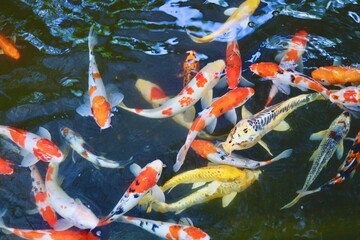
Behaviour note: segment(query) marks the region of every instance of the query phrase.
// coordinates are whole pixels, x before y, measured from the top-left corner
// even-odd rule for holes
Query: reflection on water
[[[162,159],[166,165],[160,184],[174,175],[171,169],[178,150],[183,142],[187,132],[169,119],[158,120],[142,118],[119,109],[115,114],[112,128],[101,132],[91,118],[82,118],[74,112],[87,88],[88,55],[87,36],[90,25],[94,23],[99,42],[95,49],[98,66],[105,83],[113,83],[124,93],[126,103],[132,106],[149,107],[140,97],[133,84],[139,78],[150,80],[162,87],[170,97],[176,94],[182,89],[182,80],[178,77],[188,50],[195,49],[201,56],[202,67],[208,62],[225,57],[226,35],[218,37],[213,43],[196,44],[190,40],[186,33],[186,28],[197,35],[202,36],[220,27],[228,17],[223,14],[226,2],[231,7],[237,7],[243,1],[206,1],[202,0],[136,1],[111,0],[103,1],[66,0],[58,1],[23,0],[9,1],[0,10],[0,31],[8,36],[16,35],[22,58],[17,62],[0,55],[0,124],[12,125],[36,132],[38,126],[44,126],[50,130],[56,143],[63,144],[58,131],[60,126],[68,126],[78,132],[103,155],[116,160],[126,159],[138,152],[136,162],[142,166],[156,158]],[[272,133],[264,138],[274,153],[291,147],[295,149],[293,156],[265,168],[260,181],[246,191],[238,195],[229,207],[222,209],[220,199],[194,207],[177,216],[171,214],[145,213],[135,209],[130,213],[136,216],[164,220],[188,217],[215,239],[329,239],[338,237],[354,239],[360,226],[359,215],[360,188],[358,173],[351,182],[332,190],[310,196],[290,210],[280,211],[280,207],[291,199],[304,181],[311,164],[307,161],[317,145],[308,140],[310,134],[325,129],[340,112],[337,107],[328,103],[318,102],[298,110],[289,117],[291,131],[284,133]],[[309,74],[314,68],[339,62],[345,65],[359,65],[360,57],[357,50],[360,37],[358,25],[360,21],[358,1],[323,0],[319,1],[271,1],[263,0],[245,28],[238,32],[237,38],[241,49],[244,77],[253,79],[248,67],[250,63],[261,61],[273,61],[278,52],[285,49],[289,40],[295,32],[303,28],[309,32],[309,40],[304,57],[304,73]],[[105,215],[118,200],[133,177],[128,170],[96,169],[78,157],[77,162],[67,161],[61,171],[65,174],[64,187],[71,195],[82,199],[99,215]],[[28,216],[24,211],[34,207],[29,197],[31,187],[27,169],[17,167],[13,176],[0,176],[0,202],[8,211],[5,222],[12,226],[47,228],[38,216]],[[102,239],[157,239],[149,234],[134,227],[122,224],[113,224],[101,230]],[[253,112],[261,110],[269,90],[268,82],[254,81],[256,85],[256,95],[247,103]],[[332,159],[317,183],[322,183],[334,175],[340,162]],[[191,152],[184,170],[205,165],[204,161]],[[268,157],[260,147],[256,146],[243,153],[258,160]],[[353,137],[359,128],[359,121],[353,121],[349,136]],[[218,131],[226,131],[232,127],[224,120],[224,128]],[[275,101],[286,100],[287,96],[281,95]],[[174,192],[169,201],[181,196]],[[293,97],[301,92],[292,88]],[[345,153],[352,143],[345,142]],[[4,156],[14,157],[0,149]],[[7,239],[6,235],[0,235],[0,239]]]

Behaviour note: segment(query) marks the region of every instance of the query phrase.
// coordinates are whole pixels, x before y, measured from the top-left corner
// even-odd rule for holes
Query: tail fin
[[[95,33],[94,28],[95,25],[93,24],[90,29],[89,31],[88,40],[88,46],[90,51],[93,50],[94,47],[97,43],[97,38]]]
[[[303,197],[314,193],[319,192],[322,190],[320,186],[319,188],[318,188],[314,190],[307,190],[309,191],[301,190],[297,191],[297,193],[301,195]]]
[[[296,192],[298,192],[298,195],[289,203],[285,205],[281,208],[281,210],[292,207],[293,206],[303,197],[307,195],[305,191],[301,190]]]
[[[273,162],[277,161],[281,159],[287,158],[288,157],[292,154],[293,150],[294,149],[289,149],[285,150],[278,155],[269,161]]]
[[[185,145],[183,145],[179,151],[176,158],[176,162],[173,166],[173,171],[175,172],[179,171],[179,170],[183,164],[186,156],[187,152]]]
[[[4,225],[3,217],[6,213],[7,210],[5,209],[1,209],[0,212],[0,227],[5,234],[10,234],[11,232],[5,224]]]

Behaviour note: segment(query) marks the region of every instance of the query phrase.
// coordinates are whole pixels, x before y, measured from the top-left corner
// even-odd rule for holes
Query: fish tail
[[[187,153],[187,149],[186,145],[183,145],[179,151],[176,158],[176,162],[173,167],[173,171],[175,172],[179,171],[179,170],[183,164]]]
[[[301,190],[297,191],[298,194],[302,196],[300,197],[302,197],[318,192],[322,190],[321,188],[321,187],[314,190],[310,190],[304,191],[306,190]]]
[[[281,159],[287,158],[292,154],[293,150],[294,149],[289,149],[285,150],[278,155],[269,161],[273,162],[277,161]]]
[[[5,209],[0,209],[0,227],[5,234],[10,234],[11,232],[5,224],[3,220],[3,216],[5,215],[7,210]]]
[[[88,46],[90,51],[93,50],[94,47],[97,43],[97,39],[94,29],[95,24],[93,24],[90,29],[89,31],[88,40]]]
[[[281,210],[292,207],[293,206],[304,196],[306,195],[302,194],[298,194],[291,202],[285,205],[281,208]]]

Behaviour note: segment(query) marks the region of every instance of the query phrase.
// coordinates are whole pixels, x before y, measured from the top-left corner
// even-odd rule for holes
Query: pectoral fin
[[[24,157],[22,161],[20,166],[25,167],[29,167],[35,164],[40,160],[38,159],[31,153],[27,153]]]
[[[38,135],[42,137],[43,138],[47,138],[45,139],[51,140],[51,136],[50,132],[46,129],[42,127],[39,127],[38,131]]]
[[[290,93],[290,87],[289,85],[277,83],[276,81],[273,81],[273,84],[276,85],[277,88],[282,92],[287,95],[291,94]]]
[[[229,16],[230,16],[239,8],[234,7],[232,8],[228,8],[228,9],[224,11],[224,15]]]
[[[150,193],[152,197],[159,201],[164,202],[165,202],[165,197],[164,193],[158,185],[156,185],[151,188],[151,193]]]
[[[285,55],[285,51],[286,52],[284,49],[283,51],[281,51],[276,55],[274,59],[276,61],[274,62],[280,63],[282,59]]]
[[[340,160],[342,158],[344,149],[343,140],[341,140],[338,145],[336,150],[337,156],[337,158]]]
[[[245,78],[241,76],[240,80],[239,85],[243,87],[253,87],[256,85]]]
[[[194,106],[191,107],[184,112],[184,120],[187,122],[191,122],[193,121],[195,117],[196,111]]]
[[[224,114],[225,118],[230,121],[233,125],[235,125],[237,121],[237,116],[236,111],[237,110],[233,109],[229,111]]]
[[[88,116],[92,116],[92,114],[90,106],[85,104],[83,104],[79,106],[76,110],[77,113],[82,116],[86,117]]]
[[[215,87],[217,89],[222,89],[226,87],[227,85],[227,77],[226,75],[221,78],[220,79]]]
[[[208,131],[211,135],[213,133],[216,127],[217,123],[217,119],[216,118],[212,120],[206,127],[207,133]]]
[[[217,181],[213,181],[213,182],[207,185],[207,191],[209,195],[213,195],[217,190],[218,188],[221,184],[221,182]]]
[[[134,163],[132,164],[131,164],[129,168],[131,172],[134,176],[138,176],[141,171],[141,168],[138,164]]]
[[[280,122],[273,130],[278,131],[288,131],[290,128],[289,124],[285,121],[284,120]]]
[[[237,192],[232,192],[232,193],[225,195],[222,199],[222,207],[224,208],[228,206],[230,204],[237,194]]]
[[[309,138],[309,140],[315,141],[313,140],[319,140],[319,141],[323,139],[327,133],[327,130],[323,130],[316,133],[313,133]]]
[[[181,217],[178,223],[181,225],[192,226],[194,226],[194,225],[191,219],[186,217],[182,217],[182,219]]]
[[[259,145],[260,144],[272,157],[273,155],[270,150],[267,144],[262,140],[258,141]]]
[[[124,95],[122,93],[118,92],[114,93],[109,94],[109,100],[110,106],[111,108],[115,107],[123,101],[124,97]]]
[[[241,110],[242,119],[249,118],[253,115],[245,106],[246,105],[244,105]]]
[[[40,211],[36,208],[32,209],[26,210],[26,213],[30,215],[38,214],[39,212]]]
[[[195,189],[205,185],[207,183],[205,182],[197,182],[192,185],[192,189]]]
[[[63,231],[68,229],[72,227],[74,225],[71,222],[65,219],[58,219],[56,223],[55,223],[53,227],[55,229],[53,230],[59,231]]]
[[[213,98],[213,93],[212,89],[211,89],[207,91],[201,99],[201,103],[202,109],[206,109],[207,107],[211,105]]]

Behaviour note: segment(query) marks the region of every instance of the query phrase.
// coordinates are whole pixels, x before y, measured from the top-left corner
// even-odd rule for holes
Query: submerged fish
[[[333,121],[328,129],[315,133],[310,136],[310,140],[322,140],[318,148],[312,155],[309,160],[314,162],[313,163],[305,182],[301,190],[299,191],[306,191],[316,178],[324,167],[325,167],[336,150],[338,159],[342,158],[343,152],[343,140],[346,136],[350,128],[350,115],[348,112],[344,112],[340,115]],[[297,203],[304,195],[300,193],[295,199],[281,208],[282,209],[291,207]]]
[[[221,145],[226,152],[230,153],[235,150],[239,150],[248,149],[258,143],[264,147],[269,153],[270,151],[266,144],[261,139],[264,135],[273,130],[280,131],[287,131],[290,127],[284,120],[288,115],[298,108],[319,99],[324,99],[319,93],[313,93],[311,94],[303,94],[289,99],[280,103],[271,106],[261,111],[254,115],[251,115],[243,106],[242,116],[243,114],[243,119],[238,122],[230,132],[225,142],[221,143]]]
[[[196,53],[197,55],[196,51],[192,50],[187,51],[188,54],[183,64],[183,86],[185,87],[196,75],[199,71],[200,67],[198,56],[197,58]]]
[[[217,122],[217,118],[224,114],[234,125],[237,120],[235,109],[236,108],[244,104],[248,99],[254,95],[255,91],[251,88],[237,88],[228,92],[221,97],[216,100],[208,107],[198,114],[200,115],[195,119],[187,135],[185,143],[181,148],[178,153],[176,158],[176,162],[173,167],[173,170],[176,172],[180,169],[185,159],[187,153],[193,140],[196,138],[197,134],[201,131],[206,127],[210,127],[209,132],[213,132],[215,128]]]
[[[52,162],[48,164],[48,169],[46,175],[45,186],[52,208],[64,219],[60,219],[55,223],[54,228],[56,230],[65,230],[73,226],[82,229],[92,229],[96,227],[99,221],[99,220],[92,211],[88,208],[78,199],[73,199],[60,187],[58,182],[59,180],[58,174],[59,170],[59,163]]]
[[[89,149],[88,145],[80,135],[74,131],[67,127],[62,127],[61,129],[61,133],[70,147],[84,158],[90,162],[96,167],[113,168],[124,168],[125,166],[133,161],[131,157],[130,159],[120,162],[122,163],[116,161],[110,160],[102,156],[98,156],[96,155],[91,151]]]
[[[242,61],[239,48],[238,43],[236,39],[231,40],[233,41],[228,41],[227,45],[226,54],[226,66],[225,70],[229,89],[233,89],[237,87],[239,83],[239,80],[241,76],[242,68]]]
[[[195,104],[198,100],[211,92],[212,97],[212,88],[219,82],[220,75],[223,71],[225,67],[225,62],[222,60],[218,60],[211,63],[209,63],[203,68],[200,71],[184,88],[176,97],[172,98],[165,102],[159,107],[152,109],[129,108],[122,103],[118,106],[126,110],[145,117],[152,118],[164,118],[171,117],[177,114],[185,111]]]
[[[4,36],[5,35],[0,34],[0,54],[4,54],[11,57],[12,58],[16,60],[17,60],[20,58],[20,54],[18,50],[12,41],[11,41]]]
[[[93,50],[96,43],[96,36],[94,30],[94,25],[92,25],[90,29],[88,38],[89,56],[89,62],[88,85],[88,94],[90,99],[85,98],[85,103],[80,106],[76,109],[77,113],[83,116],[92,116],[98,125],[101,129],[105,129],[111,126],[112,108],[118,105],[123,99],[123,94],[114,91],[111,95],[107,96],[107,92],[100,74],[95,60],[95,56]]]
[[[214,40],[217,37],[229,31],[229,30],[233,32],[234,28],[240,27],[243,28],[247,25],[249,21],[249,17],[253,14],[259,5],[260,4],[260,0],[246,0],[245,2],[241,3],[239,7],[237,8],[231,8],[225,11],[225,15],[229,15],[230,17],[222,24],[220,28],[213,32],[207,35],[202,37],[198,37],[194,36],[187,30],[187,33],[192,40],[197,43],[201,43],[210,42]]]
[[[320,82],[324,85],[342,85],[348,83],[360,83],[360,68],[351,67],[343,66],[324,66],[312,71],[311,75],[315,80]]]
[[[298,191],[297,193],[301,195],[302,197],[310,194],[322,191],[326,189],[329,189],[336,185],[337,185],[341,183],[347,179],[352,177],[355,173],[356,170],[360,163],[360,131],[359,131],[356,138],[355,139],[352,146],[349,151],[348,154],[338,172],[334,177],[324,184],[318,188],[314,190],[304,191]]]
[[[204,232],[200,229],[190,225],[177,224],[173,223],[158,221],[146,219],[127,216],[121,216],[117,221],[124,223],[132,224],[141,228],[159,237],[164,239],[179,240],[201,240],[210,239],[209,235]]]
[[[14,170],[12,167],[14,164],[14,163],[4,160],[6,159],[0,158],[0,175],[9,175],[13,174]]]
[[[0,126],[0,134],[7,137],[25,151],[21,153],[24,157],[20,165],[26,167],[33,165],[38,161],[41,160],[45,162],[61,162],[64,160],[64,156],[60,149],[51,141],[51,137],[49,132],[44,128],[40,127],[39,132],[40,136],[24,130],[12,127],[4,126]],[[35,156],[36,158],[32,157]]]
[[[192,144],[191,143],[191,148],[198,154],[202,157],[216,164],[224,164],[240,168],[255,169],[260,167],[265,166],[281,159],[289,157],[292,153],[292,149],[288,149],[284,151],[275,157],[271,159],[263,161],[257,161],[237,155],[233,154],[229,154],[225,152],[222,148],[216,147],[212,142],[204,140],[194,140]]]
[[[352,86],[353,87],[347,87],[337,91],[333,92],[331,92],[329,97],[330,101],[334,103],[339,107],[346,111],[348,111],[352,114],[357,118],[360,118],[360,87],[356,87]]]
[[[146,195],[151,190],[153,195],[157,195],[155,197],[160,199],[164,199],[163,193],[160,188],[156,185],[161,175],[163,167],[162,161],[157,159],[148,164],[142,169],[138,165],[134,164],[130,165],[131,170],[136,176],[135,180],[133,181],[119,201],[110,213],[106,216],[101,219],[98,225],[99,226],[107,225],[120,217],[137,205],[144,195]]]

